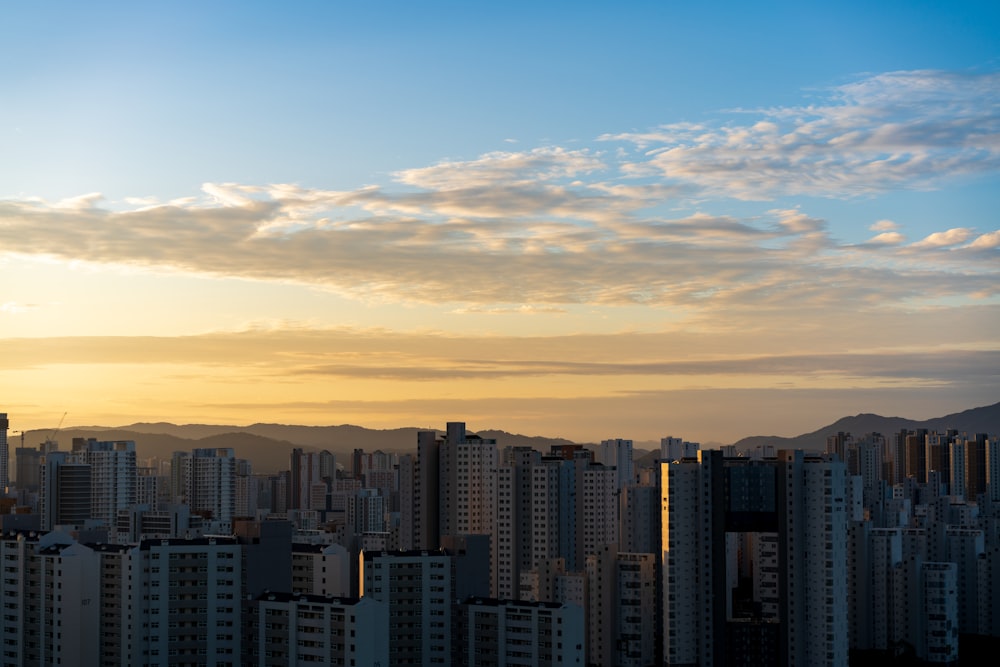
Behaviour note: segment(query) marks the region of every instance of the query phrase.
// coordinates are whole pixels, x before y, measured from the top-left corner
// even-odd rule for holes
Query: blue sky
[[[25,360],[3,381],[21,389],[6,400],[11,415],[60,415],[93,382],[107,389],[109,400],[75,407],[81,423],[160,419],[148,406],[161,405],[183,420],[247,422],[261,409],[287,409],[286,422],[432,426],[449,419],[572,437],[652,437],[668,428],[690,439],[721,440],[760,431],[793,434],[863,410],[924,418],[999,400],[997,365],[1000,131],[1000,8],[997,3],[845,2],[818,7],[805,3],[303,3],[52,3],[7,4],[0,24],[0,327]],[[219,374],[211,407],[183,400],[185,377]],[[149,375],[144,398],[114,392],[138,364]],[[720,400],[739,415],[731,424],[704,426]],[[234,337],[229,354],[210,360],[220,337]],[[466,395],[477,378],[493,378],[485,395]],[[233,385],[273,388],[254,396],[233,393]],[[593,422],[583,427],[572,405],[586,405]],[[336,341],[336,351],[317,348],[313,336]],[[778,405],[800,404],[792,418]]]
[[[999,11],[994,3],[841,3],[817,9],[796,3],[629,3],[615,7],[602,3],[250,3],[23,3],[5,8],[0,53],[6,74],[2,140],[11,159],[3,172],[4,194],[71,196],[83,189],[113,196],[183,196],[206,181],[293,182],[312,187],[349,187],[386,180],[387,173],[447,158],[469,158],[506,147],[510,138],[525,146],[592,142],[600,134],[644,130],[667,122],[732,119],[724,110],[803,104],[822,90],[870,73],[920,69],[981,70],[996,67]]]

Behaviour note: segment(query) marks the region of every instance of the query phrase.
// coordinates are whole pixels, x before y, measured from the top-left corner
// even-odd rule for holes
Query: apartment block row
[[[315,663],[341,665],[412,664],[583,665],[585,635],[582,608],[567,604],[500,601],[484,596],[454,596],[483,588],[487,578],[462,562],[473,554],[443,552],[367,553],[354,570],[355,588],[363,588],[364,596],[315,593],[322,588],[312,578],[294,583],[294,572],[307,561],[321,569],[331,556],[293,545],[291,523],[236,521],[236,535],[185,539],[148,540],[137,545],[85,544],[60,531],[7,533],[0,538],[2,620],[0,665],[50,664],[73,665],[292,665]],[[351,589],[352,583],[340,580],[337,586]]]
[[[4,642],[51,654],[54,634],[97,643],[104,664],[351,664],[577,664],[646,667],[652,665],[848,665],[850,653],[889,660],[906,654],[939,665],[957,661],[961,636],[1000,636],[1000,505],[992,499],[999,479],[997,440],[981,434],[906,432],[894,436],[837,434],[821,454],[763,448],[708,450],[680,438],[664,437],[656,462],[634,462],[631,440],[609,439],[592,448],[562,444],[544,453],[529,447],[504,447],[451,421],[443,432],[420,432],[413,454],[353,453],[354,471],[338,471],[329,453],[293,450],[287,472],[261,480],[227,450],[200,450],[174,455],[167,505],[147,505],[149,484],[127,482],[135,444],[81,441],[66,456],[54,449],[43,457],[40,481],[53,480],[41,496],[60,531],[18,531],[3,538],[41,544],[40,557],[63,552],[83,563],[95,553],[110,575],[97,633],[84,635],[38,624],[50,614],[5,627]],[[188,545],[199,550],[198,565],[176,564],[167,574],[141,563],[142,553]],[[238,578],[205,555],[206,540],[240,554]],[[171,586],[175,595],[165,630],[154,609]],[[240,479],[259,483],[254,502],[245,499]],[[257,506],[255,520],[243,519],[234,508],[244,503]],[[100,469],[101,500],[79,490],[94,483]],[[367,645],[371,624],[380,627],[383,639]],[[232,585],[242,586],[230,607],[224,597]],[[230,633],[226,613],[241,617]],[[200,607],[215,599],[215,617]],[[117,588],[135,592],[113,598]],[[12,515],[2,525],[20,526]],[[211,643],[202,635],[215,627]]]

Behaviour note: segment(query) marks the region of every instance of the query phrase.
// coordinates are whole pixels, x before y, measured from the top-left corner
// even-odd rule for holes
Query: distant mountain
[[[237,457],[252,460],[255,472],[272,472],[288,468],[290,450],[299,445],[284,441],[280,441],[248,433],[233,432],[230,426],[230,432],[220,433],[201,438],[186,438],[171,434],[137,431],[127,426],[118,428],[96,427],[77,427],[60,430],[54,437],[61,450],[70,450],[73,439],[93,437],[99,440],[132,440],[136,442],[137,457],[140,461],[153,458],[169,461],[174,451],[189,451],[195,448],[233,448]],[[36,446],[52,435],[52,431],[27,431],[25,446]]]
[[[340,463],[349,469],[351,452],[356,448],[402,453],[415,452],[418,431],[433,430],[413,427],[384,430],[370,429],[352,425],[328,426],[308,426],[259,423],[247,426],[189,424],[182,425],[160,422],[135,424],[119,427],[91,426],[62,429],[55,434],[61,449],[68,450],[74,437],[93,437],[103,440],[135,440],[139,459],[153,458],[169,459],[174,451],[208,447],[232,447],[237,457],[252,460],[255,471],[268,473],[287,469],[291,450],[296,447],[312,451],[326,449],[336,454]],[[783,448],[798,448],[815,451],[824,449],[827,436],[843,431],[858,435],[874,432],[890,435],[903,429],[925,428],[940,431],[951,428],[970,433],[985,432],[993,434],[1000,432],[1000,403],[924,421],[867,414],[843,418],[821,429],[795,437],[755,436],[742,439],[735,443],[738,449],[745,450],[768,444]],[[494,438],[503,446],[526,446],[545,452],[554,445],[582,444],[565,439],[514,434],[499,430],[484,430],[476,433],[485,438]],[[658,456],[659,450],[655,443],[639,442],[636,448],[636,463],[651,464]],[[52,429],[26,432],[25,445],[34,447],[53,434]],[[642,446],[648,446],[652,451],[643,451]]]
[[[847,432],[857,436],[875,432],[888,436],[901,430],[913,430],[921,428],[939,431],[956,428],[959,432],[974,433],[985,432],[995,434],[1000,430],[1000,403],[972,409],[928,420],[920,421],[896,417],[885,417],[868,413],[842,418],[831,424],[815,431],[794,437],[766,436],[754,436],[742,439],[733,444],[742,452],[763,445],[773,445],[783,448],[799,448],[807,450],[825,450],[826,437],[842,432]]]
[[[412,427],[387,430],[369,429],[352,425],[330,426],[307,426],[272,424],[255,424],[248,426],[205,425],[199,424],[179,425],[159,421],[155,423],[140,423],[119,427],[90,426],[61,429],[56,433],[50,430],[28,431],[25,435],[25,445],[35,447],[53,434],[63,450],[70,449],[73,438],[93,437],[102,440],[132,440],[136,442],[137,457],[141,460],[150,458],[169,459],[174,451],[189,451],[195,448],[232,448],[236,457],[252,460],[255,472],[268,473],[288,469],[290,451],[298,446],[308,451],[328,450],[337,455],[338,461],[347,468],[351,467],[350,456],[355,448],[403,453],[415,452],[418,432],[426,429]],[[477,431],[482,438],[494,438],[504,446],[529,446],[546,452],[551,445],[573,444],[569,440],[513,434],[500,430]]]

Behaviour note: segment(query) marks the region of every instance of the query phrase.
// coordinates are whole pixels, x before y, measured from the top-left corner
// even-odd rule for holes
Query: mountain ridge
[[[269,473],[287,469],[289,453],[297,446],[311,452],[326,449],[334,453],[345,467],[350,467],[350,456],[354,448],[401,453],[415,452],[417,433],[421,431],[443,431],[432,428],[406,427],[390,429],[371,429],[356,425],[314,426],[257,423],[246,426],[201,424],[175,424],[168,422],[140,422],[118,427],[82,426],[59,429],[41,429],[25,432],[25,446],[33,446],[53,435],[64,443],[64,450],[74,437],[94,437],[104,440],[135,440],[139,459],[169,459],[173,451],[187,451],[200,447],[232,447],[237,457],[252,460],[255,472]],[[995,435],[1000,429],[1000,402],[926,420],[917,420],[866,413],[841,418],[817,430],[792,437],[774,436],[752,436],[740,439],[734,444],[740,452],[762,445],[811,450],[824,450],[827,437],[841,431],[862,435],[873,431],[888,435],[903,429],[925,428],[940,431],[950,428],[969,433],[986,432]],[[578,443],[568,439],[510,433],[499,429],[488,429],[475,432],[483,438],[494,438],[503,446],[528,446],[545,451],[551,446],[578,444],[593,447],[595,443]],[[656,442],[635,442],[637,449],[651,449],[641,457],[655,459],[659,450]]]
[[[887,436],[904,429],[911,430],[922,428],[939,432],[952,428],[964,433],[974,433],[985,432],[993,434],[1000,430],[1000,402],[994,404],[965,410],[960,412],[924,420],[916,420],[900,417],[885,417],[872,413],[861,413],[853,416],[843,417],[828,425],[811,432],[792,437],[772,436],[750,436],[734,443],[738,450],[745,451],[760,445],[770,444],[786,448],[800,448],[808,450],[825,450],[826,438],[839,432],[847,432],[857,435],[876,432]]]

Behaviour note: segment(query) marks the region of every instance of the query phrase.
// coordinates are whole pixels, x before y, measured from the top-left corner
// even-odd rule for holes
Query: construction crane
[[[53,451],[58,449],[58,444],[55,439],[55,437],[62,425],[68,412],[64,412],[56,428],[52,431],[43,444],[44,451]]]

